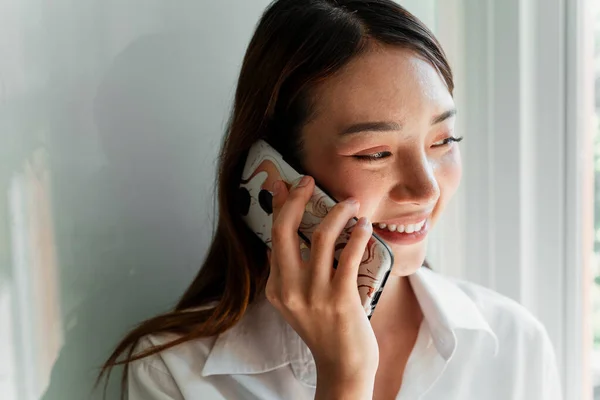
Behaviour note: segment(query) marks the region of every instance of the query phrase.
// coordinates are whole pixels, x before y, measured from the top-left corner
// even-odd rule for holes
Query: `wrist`
[[[333,400],[361,400],[372,399],[373,394],[376,370],[372,370],[367,368],[357,371],[351,373],[322,368],[317,368],[317,381],[316,400],[324,399]]]

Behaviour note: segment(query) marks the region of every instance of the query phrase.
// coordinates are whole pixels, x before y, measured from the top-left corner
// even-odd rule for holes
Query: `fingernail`
[[[358,200],[354,198],[349,198],[345,200],[348,204],[354,205],[358,203]]]
[[[310,179],[308,176],[303,176],[300,180],[296,180],[293,186],[293,188],[302,187],[306,186],[309,183]]]
[[[369,226],[370,224],[370,223],[367,217],[363,217],[361,218],[360,218],[357,225],[362,228],[365,228]]]
[[[284,184],[281,182],[283,181],[277,180],[273,185],[272,191],[273,189],[273,195],[276,196],[281,192],[282,186],[280,185]]]

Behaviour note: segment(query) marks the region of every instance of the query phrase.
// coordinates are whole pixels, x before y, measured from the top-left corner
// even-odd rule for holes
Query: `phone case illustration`
[[[285,182],[289,189],[295,181],[303,177],[286,163],[278,152],[264,141],[260,140],[253,145],[249,152],[243,173],[239,191],[242,217],[249,226],[267,246],[271,247],[272,209],[272,187],[274,182],[281,180]],[[361,301],[367,315],[371,316],[378,301],[393,264],[393,256],[391,251],[381,239],[374,234],[369,241],[359,267],[357,283]],[[310,253],[310,245],[312,233],[336,202],[319,188],[315,186],[314,192],[306,207],[298,232],[302,240],[300,252],[303,259],[308,260]],[[354,218],[348,222],[335,244],[335,267],[342,251],[348,242],[353,227],[358,221]]]

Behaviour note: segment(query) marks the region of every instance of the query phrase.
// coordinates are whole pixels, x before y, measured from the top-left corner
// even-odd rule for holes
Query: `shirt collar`
[[[312,355],[302,340],[277,311],[264,297],[250,306],[246,314],[235,326],[218,336],[208,356],[202,372],[202,376],[225,374],[256,374],[276,369],[289,364],[295,376],[303,383],[312,387],[316,387],[316,369]],[[409,278],[429,327],[434,345],[441,356],[447,361],[451,358],[457,346],[456,330],[468,330],[482,332],[490,337],[494,355],[498,350],[498,339],[472,299],[463,292],[455,282],[426,268],[421,268]]]
[[[483,333],[489,337],[492,352],[495,356],[498,351],[498,339],[476,304],[458,285],[455,281],[440,274],[434,272],[427,268],[422,267],[415,273],[409,277],[413,289],[429,327],[432,338],[436,348],[440,354],[445,360],[449,360],[457,347],[456,336],[457,331],[462,330],[475,331]]]

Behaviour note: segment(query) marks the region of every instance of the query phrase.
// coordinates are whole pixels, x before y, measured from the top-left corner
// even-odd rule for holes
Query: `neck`
[[[400,276],[390,275],[377,306],[375,312],[371,318],[371,324],[377,336],[389,333],[393,333],[397,334],[400,331],[418,331],[423,318],[422,312],[409,280],[407,276]]]

